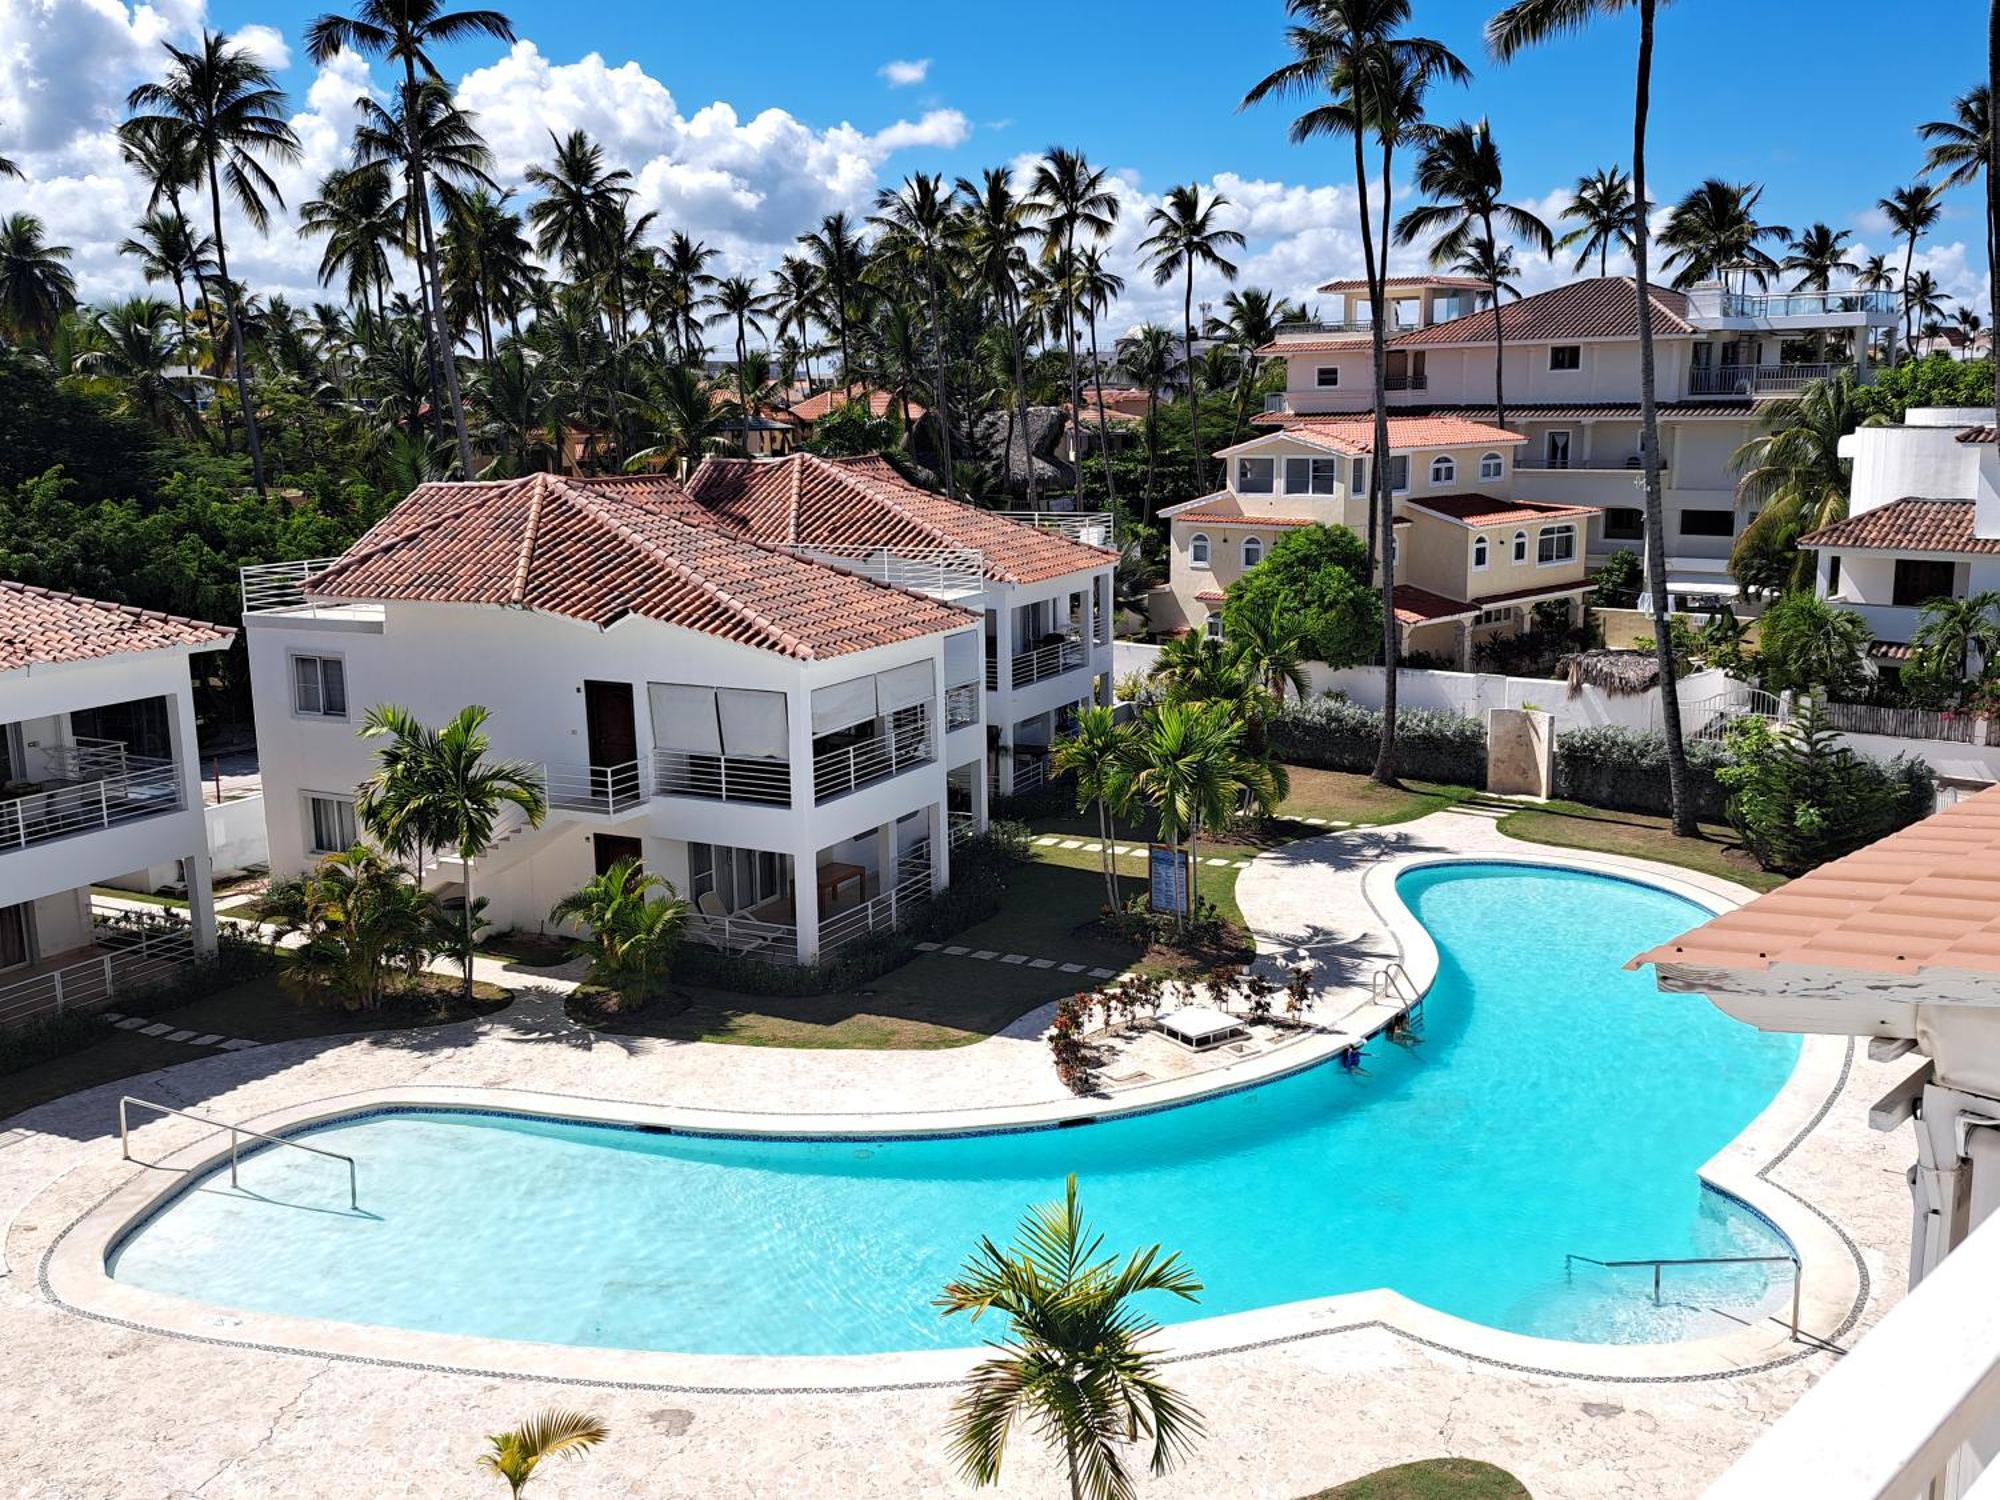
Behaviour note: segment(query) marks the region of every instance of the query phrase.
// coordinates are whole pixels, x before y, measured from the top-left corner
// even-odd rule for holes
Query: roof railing
[[[299,610],[314,606],[303,590],[304,580],[326,570],[339,559],[333,557],[318,558],[243,567],[239,571],[243,610],[245,615]]]

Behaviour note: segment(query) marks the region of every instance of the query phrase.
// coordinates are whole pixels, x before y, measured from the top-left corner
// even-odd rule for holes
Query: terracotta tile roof
[[[1798,539],[1797,546],[1808,548],[1858,550],[1924,551],[1982,555],[2000,554],[2000,538],[1980,537],[1974,534],[1975,506],[1971,500],[1940,500],[1906,497],[1835,523]]]
[[[2000,441],[2000,430],[1991,425],[1969,427],[1959,431],[1956,439],[1959,443],[1971,445],[1982,444],[1990,444]]]
[[[1476,595],[1469,603],[1473,608],[1484,608],[1500,604],[1530,602],[1583,593],[1592,587],[1587,578],[1577,578],[1566,582],[1532,586],[1498,593]]]
[[[608,627],[628,615],[637,615],[807,661],[965,627],[967,612],[731,534],[671,480],[660,476],[622,476],[583,480],[539,474],[513,481],[421,485],[322,574],[307,582],[307,592],[324,597],[496,605],[536,610]]]
[[[1124,411],[1112,405],[1108,393],[1102,412],[1105,425],[1112,427],[1128,427],[1143,424],[1144,414]],[[1061,403],[1063,409],[1073,423],[1094,431],[1099,420],[1099,409],[1093,397],[1086,393],[1079,416],[1071,412],[1068,402]]]
[[[1638,955],[1630,964],[1690,965],[1709,970],[1760,972],[1781,964],[1889,975],[1914,975],[1928,969],[2000,972],[2000,787],[1973,796]]]
[[[900,408],[894,395],[881,390],[852,385],[816,393],[793,405],[789,410],[796,421],[812,423],[826,416],[837,407],[846,405],[865,397],[871,415],[880,418]],[[924,414],[924,408],[915,400],[909,403],[910,420],[914,423]]]
[[[1479,606],[1409,584],[1396,584],[1394,590],[1395,615],[1398,621],[1406,625],[1416,625],[1457,618],[1476,613]]]
[[[688,481],[688,494],[720,523],[742,535],[767,544],[813,546],[863,545],[958,548],[979,551],[987,578],[1020,585],[1108,567],[1115,554],[941,496],[908,482],[885,460],[874,457],[832,459],[810,454],[795,454],[779,460],[705,459]]]
[[[1367,331],[1355,332],[1315,334],[1288,337],[1281,334],[1278,339],[1253,351],[1259,356],[1272,356],[1327,352],[1337,352],[1371,345],[1371,336]]]
[[[1607,338],[1638,338],[1636,287],[1631,277],[1604,277],[1576,282],[1502,305],[1500,321],[1506,342],[1530,343]],[[1493,314],[1489,309],[1397,335],[1389,341],[1392,347],[1401,348],[1491,343]],[[1652,286],[1653,329],[1656,336],[1690,335],[1697,331],[1687,317],[1687,297],[1679,291]]]
[[[1246,512],[1234,495],[1221,494],[1186,509],[1177,509],[1170,519],[1212,525],[1247,526],[1275,528],[1306,527],[1322,523],[1319,518],[1308,515],[1265,514]]]
[[[1390,451],[1395,453],[1445,447],[1508,446],[1526,441],[1522,435],[1492,425],[1455,416],[1394,416],[1388,420]],[[1372,454],[1375,434],[1373,417],[1362,413],[1321,416],[1288,416],[1283,429],[1294,436],[1310,434],[1333,451],[1359,455]]]
[[[0,674],[28,667],[82,662],[124,654],[183,648],[206,650],[227,646],[236,635],[234,629],[161,612],[98,600],[20,582],[0,580]]]
[[[1890,641],[1878,639],[1870,643],[1866,653],[1871,659],[1898,664],[1906,663],[1911,658],[1911,646],[1907,643]]]
[[[1586,519],[1599,513],[1595,507],[1567,506],[1544,502],[1503,499],[1480,494],[1457,494],[1406,500],[1406,504],[1438,514],[1471,527],[1483,527],[1521,522],[1566,519]]]
[[[1207,603],[1221,603],[1226,601],[1226,595],[1222,590],[1200,590],[1195,596],[1197,601]]]
[[[1453,289],[1484,290],[1488,284],[1478,277],[1446,275],[1390,276],[1384,283],[1385,289],[1432,286]],[[1367,292],[1367,282],[1364,277],[1334,281],[1321,285],[1317,290],[1323,293],[1340,293],[1354,291]]]

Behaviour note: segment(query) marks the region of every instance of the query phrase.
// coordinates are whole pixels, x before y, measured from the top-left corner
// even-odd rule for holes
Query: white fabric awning
[[[675,684],[649,683],[648,694],[655,746],[662,749],[701,754],[721,754],[722,745],[717,710],[717,690],[711,687]]]
[[[790,757],[787,697],[783,692],[723,688],[716,691],[723,753],[733,756],[786,760]]]
[[[816,737],[873,720],[877,713],[876,677],[866,676],[814,689],[812,697],[812,727]]]
[[[981,650],[979,633],[975,631],[964,631],[946,637],[944,653],[945,684],[947,688],[978,682],[981,677]]]
[[[928,702],[935,698],[935,679],[934,664],[929,658],[891,669],[877,676],[877,702],[880,713],[887,714]]]

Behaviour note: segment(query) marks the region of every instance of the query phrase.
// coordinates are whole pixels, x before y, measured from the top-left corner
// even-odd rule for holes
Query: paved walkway
[[[9,1361],[0,1402],[0,1448],[8,1495],[26,1500],[244,1500],[357,1492],[413,1500],[484,1493],[489,1480],[472,1469],[483,1437],[548,1405],[585,1406],[610,1423],[612,1441],[584,1459],[544,1467],[534,1490],[544,1500],[613,1496],[963,1496],[943,1434],[953,1393],[939,1389],[745,1396],[600,1388],[351,1363],[175,1338],[75,1317],[47,1303],[35,1274],[49,1241],[111,1185],[128,1179],[113,1130],[115,1096],[126,1091],[234,1118],[385,1084],[474,1085],[676,1105],[795,1112],[920,1110],[1061,1099],[1039,1035],[1046,1010],[975,1046],[927,1053],[793,1051],[592,1035],[563,1020],[557,980],[535,974],[534,988],[494,1018],[426,1031],[285,1042],[210,1055],[38,1107],[0,1131],[0,1341]],[[1640,1384],[1540,1375],[1474,1362],[1369,1322],[1281,1345],[1191,1359],[1172,1371],[1211,1429],[1184,1470],[1139,1486],[1145,1497],[1295,1497],[1387,1464],[1441,1453],[1488,1459],[1514,1471],[1538,1499],[1694,1496],[1827,1366],[1824,1354],[1750,1377]],[[1239,880],[1238,897],[1277,963],[1311,955],[1358,994],[1393,944],[1362,893],[1362,873],[1386,854],[1532,852],[1480,819],[1440,813],[1408,824],[1310,840],[1259,857]],[[1773,1174],[1837,1221],[1863,1248],[1874,1285],[1871,1321],[1902,1285],[1908,1203],[1901,1179],[1907,1143],[1867,1130],[1866,1107],[1898,1072],[1857,1058],[1831,1111]],[[1059,1468],[1022,1432],[1008,1454],[1002,1498],[1061,1492]],[[197,1139],[197,1126],[161,1119],[134,1133],[147,1156]],[[434,1265],[410,1267],[415,1276],[449,1275],[450,1246]],[[216,1311],[214,1333],[227,1339],[231,1315]]]

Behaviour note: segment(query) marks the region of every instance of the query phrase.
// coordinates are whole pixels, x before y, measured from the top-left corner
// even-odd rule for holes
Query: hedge
[[[1664,736],[1658,732],[1608,727],[1563,730],[1556,738],[1554,796],[1603,808],[1668,816],[1672,810]],[[1685,742],[1692,800],[1698,819],[1722,822],[1729,793],[1714,776],[1715,768],[1733,763],[1730,754],[1718,740],[1691,740]]]
[[[1269,723],[1269,739],[1279,758],[1288,763],[1336,771],[1366,773],[1372,771],[1378,754],[1383,713],[1337,698],[1326,696],[1288,705]],[[1483,721],[1470,715],[1406,708],[1397,715],[1397,771],[1403,776],[1483,789],[1486,776],[1486,737]]]

